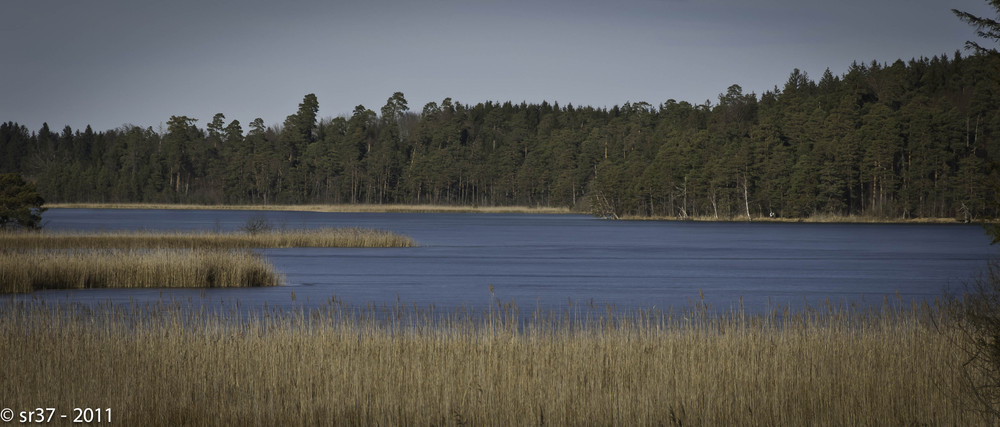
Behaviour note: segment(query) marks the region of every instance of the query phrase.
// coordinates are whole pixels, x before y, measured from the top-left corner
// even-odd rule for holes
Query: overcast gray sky
[[[404,93],[412,110],[420,111],[425,103],[449,97],[468,105],[486,101],[542,102],[607,107],[640,100],[656,105],[670,98],[697,103],[712,100],[734,83],[757,94],[783,84],[794,67],[818,79],[826,68],[840,76],[854,60],[867,63],[955,53],[974,35],[972,29],[952,16],[951,7],[981,15],[996,16],[983,0],[774,0],[752,1],[726,0],[454,0],[272,1],[4,0],[0,40],[0,121],[16,121],[36,131],[46,121],[53,129],[92,127],[101,131],[127,124],[157,127],[175,114],[198,118],[201,127],[218,111],[245,124],[260,116],[268,125],[282,123],[308,92],[318,95],[321,118],[349,114],[358,103],[377,111],[396,90]]]

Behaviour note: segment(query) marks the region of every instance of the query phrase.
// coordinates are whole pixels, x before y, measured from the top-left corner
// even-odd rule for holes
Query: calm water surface
[[[699,299],[699,290],[714,307],[724,309],[737,305],[741,297],[746,308],[758,311],[777,304],[814,305],[828,300],[837,303],[880,304],[887,295],[893,301],[929,301],[949,291],[958,292],[985,269],[988,259],[999,254],[978,225],[771,224],[765,223],[621,222],[599,220],[584,216],[548,215],[330,213],[218,211],[54,209],[45,213],[46,227],[51,230],[234,230],[251,217],[264,214],[277,227],[359,226],[386,229],[412,236],[421,247],[400,249],[279,249],[262,251],[286,278],[287,286],[276,288],[43,291],[19,298],[51,301],[122,302],[182,301],[192,305],[259,307],[320,306],[333,297],[357,305],[402,302],[448,310],[463,306],[483,307],[490,302],[490,284],[498,300],[515,302],[523,309],[566,307],[569,302],[613,305],[618,308],[679,308]]]

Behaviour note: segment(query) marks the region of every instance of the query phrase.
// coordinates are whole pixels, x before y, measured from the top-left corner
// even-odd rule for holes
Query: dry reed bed
[[[356,228],[324,228],[271,230],[254,233],[240,232],[160,232],[140,231],[93,233],[0,232],[0,293],[27,292],[44,289],[187,287],[242,287],[279,285],[282,280],[271,265],[259,255],[249,252],[252,248],[324,247],[376,248],[391,247],[411,247],[415,245],[412,239],[387,231]]]
[[[116,423],[131,425],[274,425],[278,424],[379,425],[653,425],[961,425],[988,424],[965,409],[955,368],[963,361],[953,345],[957,335],[936,313],[925,309],[867,311],[857,310],[711,317],[700,313],[637,312],[626,314],[549,313],[524,324],[509,307],[481,316],[458,314],[444,316],[413,309],[353,309],[335,305],[308,313],[266,313],[256,316],[195,312],[167,307],[82,309],[10,303],[0,311],[0,365],[7,369],[0,378],[0,402],[14,408],[87,406],[113,408]]]
[[[260,256],[248,251],[194,250],[103,250],[69,251],[28,250],[24,251],[0,251],[0,293],[22,293],[45,289],[128,288],[185,287],[235,287],[276,286],[281,283],[281,278],[271,265]]]
[[[317,229],[282,229],[255,233],[237,232],[169,232],[135,231],[79,233],[45,232],[0,232],[0,249],[75,249],[79,248],[96,249],[170,248],[185,249],[283,248],[296,247],[333,247],[358,248],[412,247],[416,244],[411,238],[388,231],[358,228],[321,228]]]

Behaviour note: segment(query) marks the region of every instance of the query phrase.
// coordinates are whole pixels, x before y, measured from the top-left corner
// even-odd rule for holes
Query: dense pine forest
[[[266,126],[260,118],[246,125],[218,114],[202,128],[194,118],[172,115],[162,131],[130,125],[104,131],[42,128],[34,132],[12,121],[0,125],[0,172],[19,172],[33,182],[48,202],[153,202],[219,204],[386,203],[492,206],[564,206],[609,217],[638,216],[745,218],[828,215],[885,218],[952,217],[967,220],[999,216],[996,161],[1000,158],[1000,58],[954,54],[905,62],[854,64],[840,77],[827,71],[817,81],[795,69],[784,84],[757,96],[732,85],[714,101],[698,105],[670,100],[661,103],[631,102],[608,109],[568,105],[486,102],[468,106],[448,99],[412,110],[401,92],[392,95],[378,113],[359,104],[351,116],[318,120],[319,100],[310,93],[281,126]]]

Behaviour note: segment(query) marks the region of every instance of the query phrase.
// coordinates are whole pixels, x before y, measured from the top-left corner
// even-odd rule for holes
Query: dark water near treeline
[[[286,278],[287,286],[275,288],[212,289],[173,289],[44,291],[17,298],[51,301],[134,303],[178,301],[195,306],[290,307],[324,305],[333,297],[356,306],[407,303],[445,311],[464,306],[481,310],[491,302],[490,285],[497,301],[514,301],[523,310],[565,308],[571,301],[577,304],[613,305],[619,309],[679,309],[699,299],[700,292],[718,310],[743,305],[752,312],[786,304],[796,308],[824,303],[874,305],[887,298],[894,302],[931,301],[947,292],[957,293],[986,270],[988,260],[1000,254],[978,225],[963,225],[645,222],[609,221],[574,215],[333,213],[222,211],[52,209],[44,214],[48,230],[236,230],[254,216],[265,215],[274,226],[291,228],[340,226],[388,229],[414,238],[420,247],[397,249],[270,249],[262,252]]]

